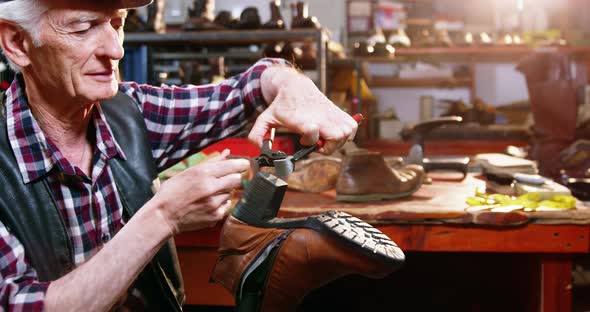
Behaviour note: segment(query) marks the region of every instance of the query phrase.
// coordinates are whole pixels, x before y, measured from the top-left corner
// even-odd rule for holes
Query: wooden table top
[[[395,241],[405,250],[413,251],[482,252],[520,252],[583,253],[590,251],[590,208],[582,204],[575,210],[552,212],[536,212],[532,213],[518,212],[503,213],[497,212],[466,212],[465,198],[474,194],[476,186],[483,190],[485,186],[485,180],[470,174],[464,181],[447,181],[434,179],[432,185],[425,185],[411,197],[403,200],[393,200],[365,203],[342,203],[335,200],[335,191],[315,194],[287,191],[279,213],[281,217],[302,217],[321,213],[331,210],[344,211],[370,222]],[[221,234],[221,221],[217,227],[179,235],[176,240],[178,246],[185,247],[216,248]]]
[[[420,190],[407,199],[389,200],[364,203],[343,203],[335,200],[336,194],[334,190],[328,192],[313,194],[288,191],[282,205],[280,215],[286,217],[300,217],[324,212],[330,210],[344,211],[374,224],[401,223],[436,224],[465,224],[503,226],[516,226],[529,223],[550,224],[590,224],[590,208],[582,203],[579,203],[578,209],[550,212],[529,212],[519,211],[506,213],[486,211],[480,212],[466,212],[468,205],[464,202],[468,196],[473,196],[477,187],[481,190],[485,190],[485,180],[469,174],[466,179],[459,181],[435,179],[431,185],[423,185]]]

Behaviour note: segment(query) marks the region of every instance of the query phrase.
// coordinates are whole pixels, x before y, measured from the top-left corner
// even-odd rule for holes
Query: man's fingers
[[[324,148],[320,149],[319,152],[327,155],[332,153],[336,150],[343,146],[347,141],[353,141],[356,135],[358,128],[358,124],[356,120],[346,113],[342,112],[343,117],[339,123],[332,121],[332,125],[328,125],[322,129],[322,137],[325,138],[326,143]]]
[[[229,149],[224,149],[219,155],[212,157],[206,160],[208,162],[213,162],[218,161],[225,160],[230,154],[231,153]]]
[[[218,212],[222,217],[224,217],[228,215],[233,205],[233,202],[230,200],[232,199],[227,199],[226,202],[219,207]]]
[[[322,148],[317,151],[320,153],[326,155],[330,155],[343,145],[344,145],[345,141],[346,140],[340,140],[336,141],[330,141],[326,142]]]
[[[211,208],[211,211],[215,211],[217,210],[231,200],[231,193],[227,192],[211,196],[208,200],[208,204]]]
[[[268,120],[267,114],[262,113],[257,119],[247,138],[257,146],[261,148],[264,137],[270,130],[271,126]]]
[[[241,186],[241,179],[242,175],[238,173],[234,173],[218,178],[217,181],[217,187],[219,188],[219,192],[222,193],[229,192]]]
[[[348,136],[347,141],[353,141],[355,137],[359,127],[359,123],[354,119],[350,116],[347,117],[349,117],[347,120],[350,127],[351,132],[350,133]]]
[[[346,116],[345,121],[346,119],[346,124],[350,126],[351,128],[356,130],[358,128],[359,124],[353,117],[348,114],[344,112],[343,112]]]
[[[324,148],[322,152],[321,149],[319,153],[328,154],[339,148],[343,141],[345,142],[349,134],[350,129],[346,126],[341,126],[333,124],[332,125],[328,125],[322,130],[321,135],[324,141]]]
[[[351,127],[348,125],[345,124],[340,127],[342,131],[342,133],[340,137],[339,136],[338,141],[342,140],[343,141],[347,141],[353,133],[353,127]]]
[[[347,141],[351,142],[352,141],[355,139],[358,129],[359,128],[353,128],[350,134],[347,138]]]
[[[211,217],[212,221],[210,225],[208,226],[213,227],[215,227],[219,221],[224,219],[229,213],[230,212],[233,205],[232,201],[231,200],[231,194],[227,194],[227,197],[223,198],[223,196],[219,195],[220,196],[214,200],[222,199],[221,200],[218,205],[215,206],[215,209],[212,210],[212,214]]]
[[[250,167],[250,161],[246,159],[226,159],[224,160],[209,164],[207,171],[213,176],[219,178],[232,174],[239,174],[249,169]]]
[[[311,146],[317,143],[320,137],[319,130],[319,126],[314,123],[310,123],[305,125],[299,129],[301,136],[300,143],[305,146]]]

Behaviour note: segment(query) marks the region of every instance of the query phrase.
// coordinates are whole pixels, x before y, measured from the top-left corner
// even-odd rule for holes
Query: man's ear
[[[28,55],[28,50],[29,44],[26,39],[26,33],[19,27],[12,23],[0,20],[0,46],[2,49],[5,56],[15,64],[21,67],[27,67],[30,63],[30,59]]]

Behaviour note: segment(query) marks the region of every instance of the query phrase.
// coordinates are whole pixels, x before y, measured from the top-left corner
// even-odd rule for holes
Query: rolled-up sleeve
[[[215,84],[199,86],[188,85],[180,87],[174,86],[167,86],[157,87],[129,82],[121,83],[120,90],[134,99],[139,104],[147,126],[149,138],[152,145],[152,154],[160,171],[164,170],[190,155],[217,141],[230,136],[242,130],[256,113],[262,112],[267,106],[262,94],[260,78],[264,70],[271,66],[292,66],[287,62],[280,59],[265,58],[257,62],[245,72]]]
[[[44,298],[50,283],[43,283],[38,281],[37,272],[30,266],[25,257],[25,251],[23,246],[15,236],[0,221],[0,310],[5,311],[42,311],[44,307]]]

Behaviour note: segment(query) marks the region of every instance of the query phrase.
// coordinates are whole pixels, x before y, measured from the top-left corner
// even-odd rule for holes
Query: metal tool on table
[[[565,170],[561,170],[560,174],[561,176],[561,183],[565,186],[571,190],[572,195],[580,200],[585,202],[590,201],[590,169],[585,175],[589,177],[570,177]]]
[[[295,162],[307,156],[324,145],[324,141],[320,138],[317,143],[311,146],[305,147],[299,150],[292,155],[288,155],[284,152],[272,149],[275,133],[274,127],[266,136],[263,142],[261,153],[256,159],[259,167],[274,167],[276,176],[280,178],[285,178],[293,172],[295,168]],[[365,118],[360,114],[353,115],[353,117],[356,122],[360,124]]]
[[[424,145],[425,139],[429,132],[442,126],[449,125],[455,125],[461,123],[463,118],[456,116],[438,118],[417,124],[412,130],[413,146],[412,146],[406,159],[406,163],[422,165],[426,172],[440,170],[461,172],[464,179],[468,172],[468,165],[470,161],[469,157],[446,157],[428,158],[424,156]]]

